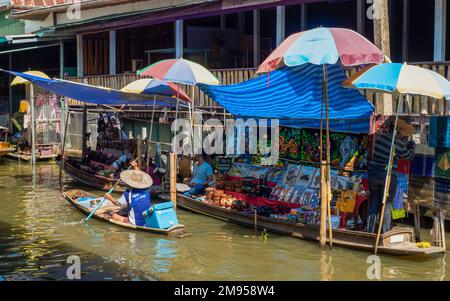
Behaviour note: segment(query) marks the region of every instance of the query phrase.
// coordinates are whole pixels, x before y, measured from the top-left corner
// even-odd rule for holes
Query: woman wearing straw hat
[[[385,185],[387,174],[387,167],[389,162],[393,131],[393,123],[390,121],[384,132],[380,129],[376,134],[376,138],[373,150],[372,159],[369,163],[369,206],[366,231],[374,233],[376,229],[376,220],[382,204]],[[384,214],[382,229],[383,233],[389,231],[391,226],[391,206],[395,197],[397,186],[397,159],[401,158],[408,160],[412,160],[414,156],[415,145],[414,141],[408,139],[414,132],[414,127],[402,119],[399,119],[397,125],[397,133],[395,141],[395,147],[391,178],[386,207]]]
[[[123,216],[116,213],[112,215],[112,218],[116,220],[138,226],[145,226],[146,222],[143,213],[150,208],[150,188],[153,183],[151,176],[144,172],[138,169],[136,162],[132,162],[133,170],[122,171],[119,178],[126,184],[127,188],[121,197],[117,200],[107,193],[104,197],[117,205],[127,210],[127,216]]]

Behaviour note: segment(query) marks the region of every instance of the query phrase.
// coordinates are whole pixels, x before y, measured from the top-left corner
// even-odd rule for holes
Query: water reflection
[[[102,279],[107,280],[125,279],[132,280],[142,279],[183,280],[367,280],[366,273],[368,267],[366,260],[370,253],[345,249],[334,246],[332,250],[320,250],[317,243],[304,241],[271,233],[268,240],[261,240],[259,235],[255,236],[253,230],[178,209],[179,219],[193,235],[183,239],[169,238],[143,232],[130,231],[96,220],[91,220],[87,223],[82,222],[84,216],[61,196],[61,184],[65,190],[78,186],[65,174],[59,182],[59,167],[55,164],[37,164],[35,170],[28,164],[4,160],[0,162],[0,268],[0,274],[7,279],[65,279],[66,258],[70,255],[79,255],[82,262],[82,280]],[[448,256],[424,259],[381,256],[382,280],[403,279],[414,280],[449,280]],[[422,233],[425,240],[430,238],[427,230]]]

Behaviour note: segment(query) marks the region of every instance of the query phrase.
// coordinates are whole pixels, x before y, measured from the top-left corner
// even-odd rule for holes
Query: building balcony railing
[[[450,107],[448,101],[438,100],[428,97],[415,96],[410,98],[411,101],[407,102],[401,113],[405,114],[420,115],[450,115]],[[121,88],[135,80],[140,78],[134,74],[120,74],[118,75],[107,75],[76,77],[71,77],[65,78],[68,80],[117,89]],[[249,80],[255,76],[256,72],[256,68],[243,68],[241,69],[218,69],[210,71],[219,79],[221,84],[226,85],[234,84]],[[396,110],[397,106],[398,97],[384,97],[378,93],[368,92],[363,93],[369,101],[374,104],[377,114],[391,114]],[[206,95],[197,87],[193,87],[182,85],[180,86],[190,95],[194,94],[195,106],[198,108],[210,109],[219,108],[220,106]],[[413,63],[416,65],[433,70],[450,80],[450,61],[446,62],[427,62]],[[347,75],[352,75],[358,71],[355,69],[347,71]],[[71,100],[68,104],[75,105],[80,105],[81,103]]]

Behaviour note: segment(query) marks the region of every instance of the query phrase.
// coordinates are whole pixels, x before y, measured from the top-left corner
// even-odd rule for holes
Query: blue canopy
[[[115,105],[133,104],[134,105],[152,105],[155,103],[156,106],[176,106],[177,98],[157,95],[152,95],[128,92],[97,86],[96,86],[59,79],[48,79],[28,74],[0,69],[0,70],[15,76],[19,76],[48,91],[74,99],[79,101],[96,104]]]
[[[253,118],[280,119],[280,124],[288,126],[314,128],[320,128],[322,89],[323,75],[322,66],[307,64],[302,66],[279,69],[239,84],[222,86],[199,84],[201,90],[236,117],[247,118]],[[370,118],[374,110],[373,105],[367,101],[361,93],[356,90],[343,88],[341,84],[347,77],[338,65],[328,65],[328,84],[330,129],[336,131],[363,133],[369,132],[370,124]]]

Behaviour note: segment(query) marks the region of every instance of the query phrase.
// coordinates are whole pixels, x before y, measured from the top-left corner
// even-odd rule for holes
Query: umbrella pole
[[[31,162],[33,166],[36,162],[35,137],[35,128],[36,124],[35,119],[35,106],[34,91],[34,87],[32,83],[30,85],[31,109],[31,145],[31,154],[32,158]]]
[[[154,122],[154,118],[156,102],[156,95],[154,95],[154,101],[152,111],[152,115],[150,129],[150,134],[148,138],[147,147],[147,163],[146,161],[147,168],[147,172],[149,171],[150,163],[150,141],[152,141],[153,126]]]
[[[374,251],[375,256],[378,250],[379,241],[384,220],[384,215],[386,208],[386,202],[389,195],[390,186],[393,163],[395,148],[395,140],[397,132],[397,126],[399,115],[399,110],[403,103],[403,98],[401,95],[399,98],[395,119],[391,145],[390,154],[389,160],[387,168],[387,173],[384,190],[382,202],[382,208],[381,212],[379,225],[377,233],[375,246]]]
[[[324,80],[325,78],[324,85],[325,102],[326,122],[326,167],[325,171],[326,171],[325,177],[326,189],[326,193],[327,215],[328,219],[329,237],[329,244],[332,249],[332,232],[331,209],[331,196],[330,173],[331,164],[330,153],[330,142],[329,119],[329,101],[328,97],[327,74],[327,67],[324,63],[323,67],[324,73]]]
[[[195,127],[195,120],[194,116],[195,112],[195,86],[191,86],[191,94],[192,108],[191,106],[192,111],[191,115],[192,131],[192,155],[194,155],[194,151],[195,151],[194,147]]]
[[[325,248],[326,244],[326,213],[327,209],[326,200],[326,195],[325,190],[326,192],[325,171],[325,163],[323,160],[323,109],[325,94],[325,68],[323,68],[322,94],[321,105],[320,131],[319,139],[320,149],[320,198],[321,202],[320,213],[321,213],[320,218],[320,240],[319,240],[321,248]]]

